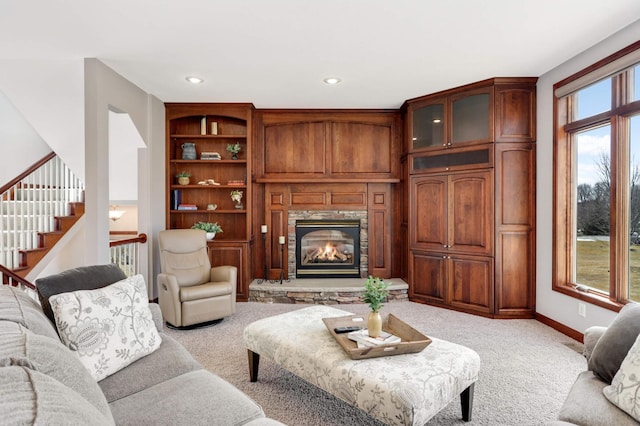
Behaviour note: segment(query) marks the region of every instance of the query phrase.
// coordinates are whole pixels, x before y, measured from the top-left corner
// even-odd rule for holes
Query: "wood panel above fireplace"
[[[318,183],[318,179],[337,182],[399,182],[400,173],[398,160],[401,147],[401,129],[398,111],[301,111],[261,110],[256,113],[257,130],[256,135],[256,183],[293,182],[311,182]]]

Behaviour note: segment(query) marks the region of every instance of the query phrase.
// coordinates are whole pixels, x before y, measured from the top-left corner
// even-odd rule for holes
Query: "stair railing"
[[[70,212],[70,202],[83,202],[84,185],[58,156],[53,151],[0,189],[0,264],[10,269],[17,268],[20,264],[19,251],[37,248],[39,244],[39,234],[55,231],[55,216],[68,216]]]
[[[147,235],[141,232],[137,237],[110,241],[110,262],[119,266],[125,273],[129,277],[139,273],[140,272],[139,267],[139,245],[147,242]]]
[[[26,292],[29,296],[33,298],[34,300],[39,301],[35,285],[29,281],[24,278],[19,276],[4,266],[0,265],[0,283],[3,285],[8,285],[19,288]]]

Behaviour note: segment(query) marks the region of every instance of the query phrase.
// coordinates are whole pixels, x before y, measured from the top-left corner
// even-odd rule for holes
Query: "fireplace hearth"
[[[350,277],[360,277],[360,220],[296,220],[295,227],[296,243],[295,247],[296,267],[296,276],[300,278],[327,278]]]

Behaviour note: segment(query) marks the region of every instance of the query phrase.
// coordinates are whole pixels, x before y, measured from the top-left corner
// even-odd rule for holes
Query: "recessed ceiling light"
[[[324,79],[323,80],[326,84],[333,85],[337,84],[341,82],[341,79],[336,77],[328,77]]]
[[[441,122],[441,119],[433,119],[433,123],[437,123],[436,124]]]
[[[187,76],[186,79],[189,82],[193,84],[199,84],[205,81],[201,78],[193,76]]]

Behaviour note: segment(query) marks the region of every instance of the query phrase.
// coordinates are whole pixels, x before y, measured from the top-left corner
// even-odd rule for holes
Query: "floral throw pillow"
[[[56,324],[61,340],[66,346],[76,353],[83,364],[90,372],[97,382],[156,350],[160,345],[161,339],[154,324],[149,306],[145,281],[142,275],[136,275],[102,288],[93,290],[81,290],[53,295],[49,300],[53,310]]]
[[[640,399],[637,398],[640,391],[640,334],[624,359],[618,371],[615,375],[611,384],[603,389],[604,396],[615,405],[640,422]]]

